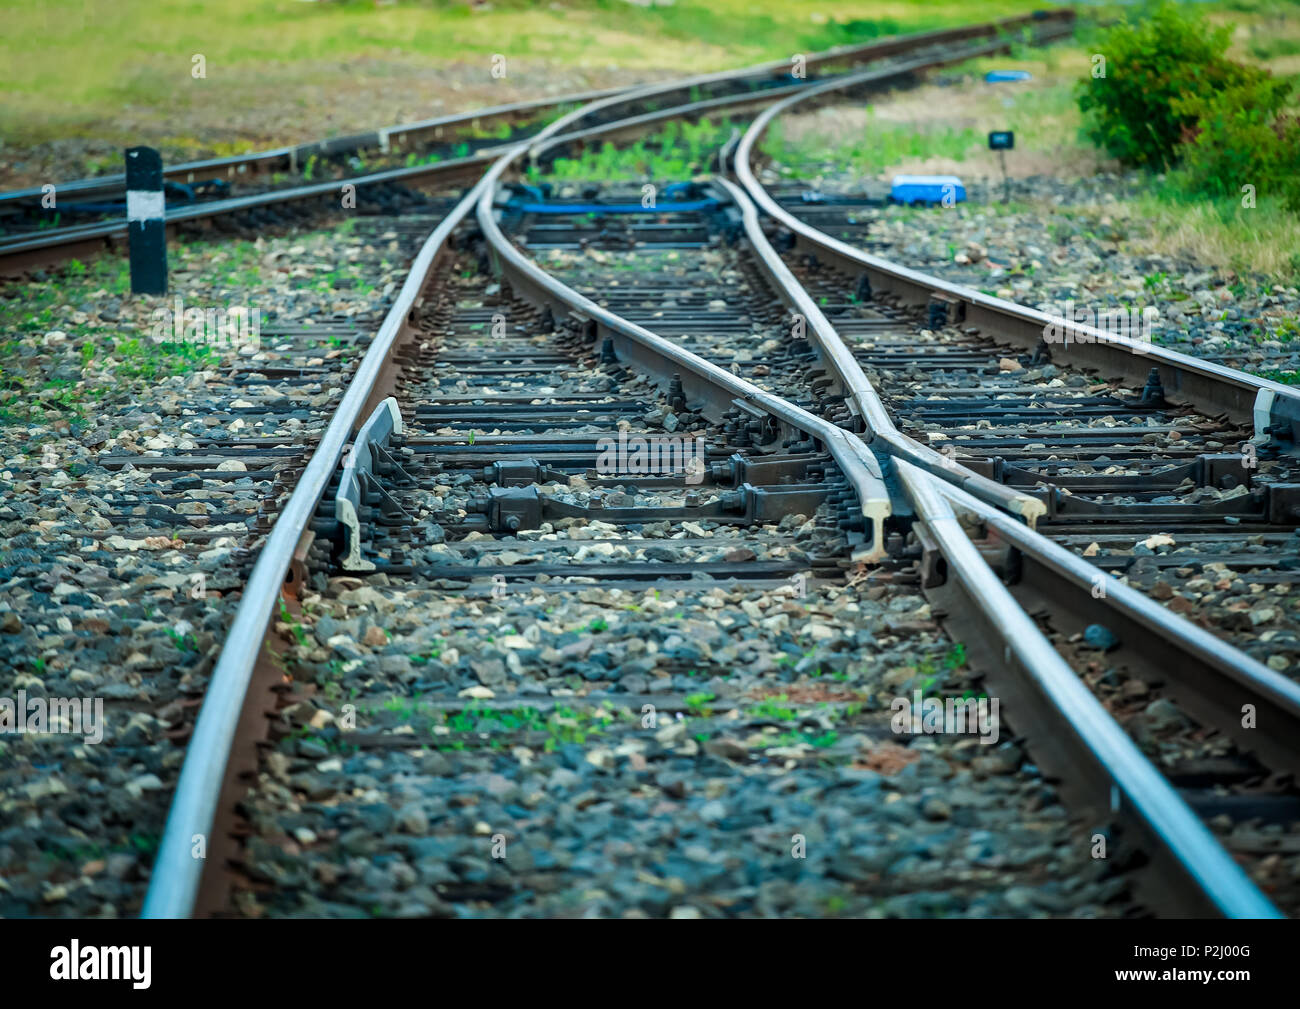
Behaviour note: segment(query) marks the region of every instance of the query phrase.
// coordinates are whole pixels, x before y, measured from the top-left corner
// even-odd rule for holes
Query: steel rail
[[[717,178],[717,183],[723,186],[741,212],[747,239],[774,291],[795,312],[803,316],[820,357],[835,376],[852,412],[861,417],[866,429],[863,436],[870,448],[907,461],[933,475],[964,488],[977,497],[1019,516],[1033,526],[1048,508],[1040,498],[1018,492],[974,472],[939,452],[910,438],[897,429],[865,373],[817,304],[797,280],[762,232],[755,206],[738,186],[723,178]]]
[[[470,155],[428,165],[416,165],[249,195],[185,205],[165,212],[165,222],[170,226],[337,194],[346,184],[360,189],[390,183],[420,182],[435,178],[443,182],[478,173],[512,144],[494,144]],[[642,133],[649,125],[675,118],[693,118],[722,108],[745,109],[806,91],[814,83],[804,82],[697,101],[622,118],[616,130],[605,124],[574,131],[566,139],[573,144],[592,137],[615,138],[628,133]],[[27,257],[57,256],[57,249],[126,239],[126,218],[115,218],[9,238],[0,238],[0,274],[13,274],[27,268]],[[781,65],[776,62],[736,72],[721,72],[607,92],[592,92],[602,96],[554,121],[538,137],[555,134],[549,127],[572,125],[594,114],[628,101],[657,99],[714,83],[740,81],[772,73]],[[933,31],[873,45],[871,55],[883,56],[949,40],[961,40],[1000,31],[1004,26],[1031,23],[1054,25],[1059,21],[1073,23],[1073,12],[1067,11],[1043,21],[1029,16],[960,29]],[[924,69],[995,52],[1009,46],[1005,39],[872,71],[857,83],[887,83]],[[536,138],[519,143],[538,143]]]
[[[350,438],[375,398],[375,386],[388,363],[389,353],[406,326],[413,307],[451,233],[481,201],[504,166],[530,153],[530,143],[519,143],[494,165],[495,173],[483,176],[425,241],[402,288],[379,329],[308,464],[268,535],[243,591],[242,598],[209,684],[185,757],[141,914],[148,918],[182,917],[191,911],[203,871],[202,860],[192,854],[197,838],[206,838],[212,828],[230,750],[254,666],[294,551],[309,523]],[[864,515],[873,523],[873,545],[878,549],[889,500],[876,460],[856,440],[830,425],[829,436],[844,459],[844,465],[868,495],[863,499]],[[542,131],[550,137],[589,114],[664,91],[659,85],[623,96],[611,96],[564,115]],[[734,388],[741,394],[751,391],[783,408],[786,404],[744,382]],[[724,383],[740,382],[731,375],[700,360],[706,371],[717,371]],[[806,413],[790,405],[787,416],[803,420]],[[312,187],[314,196],[338,183],[324,183]],[[806,418],[821,426],[821,420],[807,413]],[[614,121],[606,128],[616,130],[622,123]]]
[[[1030,722],[1036,761],[1077,783],[1080,776],[1087,780],[1081,799],[1094,808],[1109,809],[1137,828],[1167,888],[1150,888],[1149,901],[1186,915],[1203,916],[1208,912],[1230,918],[1278,918],[1283,917],[1085,686],[985,562],[956,519],[946,497],[963,494],[900,459],[896,468],[918,516],[945,556],[948,570],[963,594],[963,618],[979,623],[1006,669],[989,675],[1003,693],[1012,692],[1014,716]],[[1030,727],[1016,722],[1019,733]]]
[[[540,139],[562,144],[561,130],[613,105],[679,89],[677,85],[655,85],[601,98],[552,122],[530,141],[512,146],[458,203],[424,243],[404,283],[257,558],[212,675],[186,753],[142,910],[143,918],[183,917],[191,912],[203,870],[203,860],[193,854],[196,843],[210,835],[233,740],[257,657],[296,547],[311,520],[351,436],[374,401],[376,383],[390,366],[389,352],[411,325],[411,313],[449,238],[474,207],[485,234],[503,239],[491,212],[496,184],[507,167],[526,156],[536,156]],[[872,556],[881,550],[883,523],[891,504],[877,459],[858,438],[633,324],[627,323],[574,292],[564,290],[504,240],[494,251],[515,267],[525,290],[535,283],[543,301],[570,304],[564,292],[579,300],[571,303],[594,324],[625,337],[647,355],[681,367],[697,389],[719,390],[823,441],[857,492],[864,518],[872,524]],[[341,181],[320,184],[326,191],[341,185]],[[623,125],[616,120],[605,127],[612,132]]]
[[[647,126],[665,120],[701,116],[718,109],[740,110],[752,106],[765,106],[786,97],[802,94],[815,85],[807,82],[775,86],[759,91],[719,96],[621,118],[617,129],[610,129],[608,125],[599,125],[558,136],[545,136],[541,132],[530,142],[539,157],[541,149],[552,149],[564,144],[581,144],[585,139],[598,137],[602,140],[614,140],[626,133],[636,134],[644,132]],[[905,80],[916,72],[999,52],[1008,48],[1009,43],[1003,39],[926,55],[906,62],[894,63],[855,75],[854,86],[880,86]],[[644,97],[653,97],[665,93],[662,87],[655,86]],[[607,104],[607,100],[598,100],[588,109],[595,111]],[[673,86],[670,91],[688,90],[684,87]],[[624,92],[614,98],[627,97],[629,93]],[[587,117],[585,112],[578,119]]]
[[[496,162],[438,226],[425,243],[310,460],[266,540],[243,591],[243,596],[210,680],[181,771],[142,910],[143,918],[167,918],[187,915],[192,908],[202,874],[202,860],[191,854],[197,838],[206,838],[212,828],[229,753],[257,656],[296,546],[309,523],[350,438],[374,399],[375,384],[388,363],[389,352],[408,323],[413,306],[450,234],[486,196],[490,204],[494,184],[504,167],[531,152],[530,143],[519,143]],[[879,550],[889,499],[876,459],[847,433],[696,358],[705,375],[742,396],[755,393],[773,413],[791,421],[810,421],[816,429],[824,425],[849,477],[863,490],[862,511],[873,526],[873,547]],[[606,97],[563,116],[543,129],[543,135],[564,142],[555,134],[587,115],[664,90],[660,85],[623,95]],[[657,341],[674,350],[667,342],[649,333],[651,346]],[[622,125],[617,121],[606,125],[612,131]],[[337,183],[319,184],[332,189]]]
[[[913,304],[928,302],[938,293],[954,304],[966,325],[988,329],[1031,349],[1048,338],[1063,345],[1079,364],[1141,383],[1152,368],[1157,369],[1167,394],[1183,394],[1206,409],[1224,413],[1238,423],[1254,423],[1256,441],[1271,440],[1282,426],[1293,443],[1300,444],[1300,392],[1289,386],[1102,329],[1052,315],[914,270],[855,248],[798,219],[775,202],[755,177],[751,161],[756,143],[774,119],[801,102],[824,97],[871,79],[871,72],[846,75],[782,99],[759,114],[737,144],[734,172],[748,195],[766,213],[795,236],[797,247],[852,276],[867,276],[873,293],[889,292]]]
[[[317,140],[221,158],[201,159],[164,167],[164,178],[188,183],[245,174],[251,167],[267,171],[282,169],[296,170],[296,165],[312,156],[347,154],[376,148],[385,149],[395,141],[439,133],[444,129],[477,124],[482,120],[513,119],[538,110],[572,104],[582,104],[651,85],[644,84],[612,87],[488,107],[389,126],[349,136]],[[1005,18],[985,23],[919,32],[853,45],[839,46],[803,56],[805,67],[818,67],[840,62],[879,58],[922,46],[956,41],[987,34],[1002,33],[1048,21],[1074,22],[1074,11],[1067,9]],[[792,65],[789,59],[770,61],[675,82],[679,87],[730,77],[737,80],[788,75]],[[71,180],[55,185],[60,195],[124,190],[125,177],[121,172],[108,175]],[[0,205],[40,199],[46,194],[40,186],[0,192]]]
[[[182,206],[166,211],[165,221],[168,226],[231,214],[242,213],[260,208],[339,194],[343,186],[352,185],[359,189],[394,183],[406,183],[432,178],[449,179],[471,174],[476,176],[504,150],[506,145],[498,145],[465,157],[431,164],[391,169],[359,176]],[[10,240],[0,238],[0,257],[10,257],[92,240],[125,237],[128,231],[125,218],[67,227]]]
[[[622,100],[643,99],[728,79],[726,73],[714,73],[686,82],[663,85],[652,85],[638,92],[625,92],[600,100],[557,121],[529,141],[531,162],[536,163],[542,150],[557,147],[564,142],[580,142],[590,136],[600,135],[604,140],[617,135],[623,130],[610,130],[606,124],[558,137],[552,127],[567,126]],[[762,91],[698,100],[679,107],[653,111],[620,120],[625,128],[636,129],[660,120],[704,113],[718,108],[757,105],[792,99],[823,86],[815,83],[801,83],[766,89]],[[844,86],[882,85],[902,80],[919,71],[1002,51],[1010,47],[1010,43],[1005,37],[984,43],[920,57],[909,61],[835,78],[852,82]],[[1072,30],[1074,14],[1067,10],[1068,17],[1043,19],[1023,18],[1013,20],[1047,26],[1039,38],[1055,37]],[[958,41],[971,37],[972,32],[965,32]],[[937,41],[927,37],[926,44]]]
[[[165,212],[165,222],[169,226],[338,194],[345,184],[361,189],[386,184],[402,184],[435,179],[443,183],[470,174],[476,175],[514,145],[502,144],[486,148],[465,157],[431,164],[389,169],[364,175],[183,206]],[[716,97],[622,118],[616,122],[595,126],[555,138],[555,144],[580,142],[594,136],[608,137],[642,132],[655,123],[671,119],[696,117],[720,108],[743,108],[763,104],[807,86],[802,84],[763,91]],[[11,258],[35,254],[65,246],[77,246],[90,242],[126,238],[128,228],[124,218],[62,228],[12,239],[0,238],[0,271]],[[620,92],[569,113],[551,125],[558,127],[572,125],[589,115],[626,102],[656,98],[685,88],[676,83]],[[908,68],[890,76],[903,76],[913,68]],[[536,137],[520,143],[536,143]]]
[[[1004,513],[1011,490],[985,480],[897,431],[867,377],[826,317],[770,245],[758,222],[756,208],[737,185],[718,179],[740,208],[747,238],[779,298],[806,319],[808,330],[855,412],[864,419],[868,444],[890,453],[913,508],[943,554],[964,595],[966,621],[978,614],[989,649],[1019,681],[1017,711],[1023,711],[1050,742],[1043,750],[1066,755],[1054,762],[1061,773],[1083,768],[1090,783],[1080,799],[1097,808],[1109,805],[1140,829],[1165,878],[1192,884],[1192,889],[1151,893],[1153,902],[1170,904],[1186,914],[1210,910],[1228,917],[1282,917],[1083,684],[980,555],[952,514],[951,502],[974,512],[1007,540],[1091,598],[1098,576],[1107,579],[1104,597],[1144,649],[1153,645],[1140,639],[1144,630],[1166,647],[1175,646],[1199,675],[1178,677],[1193,684],[1179,697],[1194,716],[1211,711],[1245,750],[1257,749],[1274,769],[1294,770],[1300,763],[1294,742],[1300,729],[1300,687],[1147,599]],[[1235,731],[1243,700],[1255,704],[1265,732]],[[929,465],[918,467],[910,457],[924,449]]]
[[[502,144],[488,147],[467,156],[426,165],[387,169],[368,174],[181,206],[166,211],[166,225],[173,225],[338,194],[345,184],[361,189],[386,184],[415,182],[435,178],[441,181],[471,172],[478,174],[514,145]],[[555,138],[557,142],[579,142],[590,137],[618,135],[628,131],[643,132],[648,126],[665,120],[705,114],[716,109],[760,105],[807,86],[800,84],[767,91],[716,97],[619,119],[615,124],[600,125]],[[125,238],[128,224],[124,218],[61,228],[41,233],[0,239],[0,257],[7,257],[100,239]],[[679,84],[649,86],[642,90],[626,89],[565,116],[555,124],[571,125],[594,112],[632,100],[644,100],[684,88]]]
[[[192,907],[204,863],[191,854],[197,838],[207,838],[212,826],[229,752],[253,668],[296,545],[309,524],[368,401],[375,382],[395,342],[408,328],[410,314],[452,232],[470,212],[487,180],[480,180],[427,238],[393,304],[366,353],[288,501],[274,523],[244,588],[239,606],[211,676],[183,764],[141,914],[147,918],[185,917]]]
[[[849,402],[858,402],[869,430],[863,434],[870,445],[944,480],[943,493],[973,512],[1038,566],[1022,575],[1022,581],[1035,586],[1068,584],[1074,589],[1070,611],[1076,614],[1105,610],[1125,642],[1143,652],[1153,664],[1168,664],[1170,647],[1180,656],[1174,675],[1182,688],[1179,697],[1190,713],[1230,734],[1244,751],[1258,750],[1270,768],[1300,773],[1300,686],[1098,569],[1087,561],[1001,512],[1000,508],[1024,518],[1026,513],[1013,498],[1025,498],[1042,508],[1042,502],[972,473],[963,466],[898,432],[888,417],[878,395],[837,332],[771,246],[758,223],[755,208],[738,187],[724,179],[718,179],[741,208],[747,237],[777,295],[803,316],[825,363],[837,376]],[[1241,728],[1241,704],[1255,705],[1258,728]],[[878,424],[891,433],[883,444]],[[918,454],[928,464],[917,466]]]
[[[1043,557],[1091,599],[1096,569],[1003,512],[1013,491],[977,476],[938,453],[927,450],[929,466],[917,466],[913,460],[921,446],[894,428],[879,398],[841,338],[762,234],[754,207],[737,185],[718,179],[741,209],[747,237],[777,295],[806,319],[813,340],[868,424],[868,445],[890,453],[913,508],[946,558],[948,573],[958,579],[965,594],[967,619],[977,611],[995,643],[988,648],[1037,695],[1028,698],[1036,727],[1054,738],[1051,750],[1067,749],[1071,755],[1056,768],[1063,772],[1086,765],[1093,790],[1082,797],[1096,807],[1112,783],[1127,800],[1122,808],[1158,853],[1163,876],[1189,882],[1210,898],[1210,906],[1197,897],[1175,892],[1173,904],[1189,914],[1212,908],[1229,917],[1277,917],[1271,905],[1081,682],[980,555],[953,516],[948,499],[965,504],[1027,554]],[[1158,633],[1165,646],[1182,645],[1181,652],[1204,668],[1188,710],[1226,712],[1239,720],[1241,701],[1254,702],[1268,734],[1235,733],[1244,748],[1256,747],[1280,770],[1300,767],[1295,739],[1300,737],[1300,688],[1113,579],[1107,579],[1108,599],[1133,623],[1136,638],[1142,630]],[[1062,720],[1074,737],[1056,739]],[[1167,901],[1169,895],[1154,893],[1153,901]],[[1231,679],[1216,679],[1218,669]],[[1224,876],[1226,864],[1236,871]]]
[[[686,396],[704,401],[703,413],[717,421],[731,403],[738,401],[753,406],[791,427],[823,442],[858,495],[861,513],[872,527],[872,549],[857,559],[877,560],[883,550],[883,521],[890,513],[890,497],[877,459],[855,436],[802,408],[760,388],[643,327],[622,318],[554,278],[518,250],[501,231],[495,215],[496,184],[521,155],[522,151],[505,155],[488,171],[477,205],[477,219],[495,259],[494,265],[517,293],[564,316],[572,317],[587,325],[592,342],[605,335],[614,339],[619,357],[649,373],[666,387],[674,376],[681,379]]]
[[[498,144],[462,158],[425,165],[405,167],[245,196],[190,204],[166,212],[166,223],[194,221],[336,193],[346,183],[362,188],[379,184],[411,182],[436,177],[447,180],[488,164],[511,144]],[[1067,9],[1041,17],[1030,15],[955,29],[943,29],[808,56],[815,63],[886,56],[926,46],[995,34],[1032,24],[1063,31],[1073,23],[1074,13]],[[599,97],[556,121],[568,125],[625,101],[661,98],[712,84],[738,82],[775,75],[789,63],[775,61],[735,71],[723,71],[670,81],[590,93]],[[0,272],[19,272],[26,264],[22,257],[37,257],[57,249],[125,238],[127,232],[126,219],[113,219],[0,240]],[[591,136],[610,136],[639,131],[653,122],[702,114],[719,108],[741,108],[762,104],[815,86],[812,82],[804,81],[783,87],[705,99],[633,117],[619,117],[625,127],[612,133],[602,125],[573,133],[573,143]],[[901,78],[914,71],[1004,48],[1010,43],[1004,40],[964,49],[952,56],[923,59],[872,74],[878,83]],[[506,106],[444,118],[448,121],[462,122],[517,108]],[[444,120],[440,118],[395,129],[425,129]],[[292,149],[286,148],[262,153],[270,158]],[[213,163],[226,163],[235,159],[214,159]],[[568,104],[559,98],[551,104]]]
[[[244,154],[186,162],[164,167],[164,179],[189,183],[246,174],[252,168],[258,171],[296,170],[296,166],[312,156],[347,154],[391,145],[393,140],[439,132],[446,128],[477,124],[480,120],[511,119],[536,110],[590,101],[631,89],[635,85],[601,89],[566,95],[488,107],[390,126],[363,133],[290,145]],[[125,174],[113,174],[84,178],[56,184],[58,196],[125,192]],[[0,210],[5,204],[41,199],[45,192],[40,186],[0,192]]]
[[[1008,674],[1019,678],[1017,711],[1031,712],[1038,745],[1049,739],[1045,752],[1067,754],[1054,767],[1063,774],[1084,767],[1091,785],[1080,799],[1102,809],[1111,784],[1128,800],[1121,807],[1158,854],[1163,876],[1193,883],[1211,902],[1182,893],[1172,893],[1173,903],[1186,913],[1203,913],[1208,907],[1231,918],[1280,916],[1172,788],[1078,679],[1004,584],[997,578],[953,517],[950,502],[972,511],[1018,549],[1079,590],[1071,604],[1086,610],[1099,577],[1106,579],[1103,594],[1111,613],[1123,615],[1122,634],[1144,651],[1175,648],[1187,665],[1179,670],[1180,700],[1191,713],[1224,728],[1245,750],[1257,750],[1274,770],[1300,769],[1300,687],[1111,577],[1001,511],[1011,490],[980,477],[896,431],[872,385],[836,331],[771,246],[758,223],[756,209],[737,185],[718,179],[741,208],[747,238],[778,296],[805,317],[814,342],[866,424],[868,444],[891,454],[912,506],[938,546],[963,590],[966,622],[978,613],[989,652],[1003,657]],[[1256,705],[1260,730],[1239,729],[1242,701]],[[915,465],[916,449],[924,449],[929,466]],[[1156,892],[1151,899],[1166,902],[1172,895]],[[1073,735],[1059,736],[1062,720]]]
[[[169,226],[338,194],[345,184],[361,189],[395,183],[402,184],[434,179],[444,182],[470,174],[477,176],[513,145],[503,144],[485,148],[465,157],[429,164],[383,170],[368,174],[182,206],[167,210],[164,222]],[[616,123],[593,127],[557,138],[557,142],[578,142],[592,136],[620,134],[629,130],[639,132],[659,121],[703,114],[719,108],[761,104],[807,85],[795,85],[771,91],[724,96],[619,119]],[[86,242],[127,237],[127,223],[124,218],[72,226],[14,238],[0,238],[0,265],[5,259]],[[569,125],[594,112],[632,100],[642,100],[682,89],[680,84],[650,85],[640,90],[628,89],[594,102],[585,109],[574,110],[552,125]]]
[[[842,465],[850,465],[837,449],[847,435],[842,429],[802,410],[797,421],[785,410],[790,404],[763,403],[758,397],[769,398],[769,394],[605,309],[552,278],[514,248],[501,232],[492,210],[496,197],[495,185],[519,157],[517,152],[506,152],[488,173],[492,186],[480,196],[478,221],[494,252],[501,257],[497,265],[521,291],[538,303],[569,312],[576,311],[608,335],[626,338],[660,361],[659,376],[666,380],[663,364],[678,364],[702,383],[754,404],[806,433],[815,433],[807,424],[815,421],[824,433],[815,435],[822,438]],[[996,501],[1032,523],[1047,509],[1039,499],[1007,490],[999,484],[956,466],[940,453],[904,438],[892,425],[882,405],[859,368],[860,381],[854,380],[857,410],[872,419],[884,445]],[[565,135],[561,130],[615,102],[630,100],[635,96],[626,94],[598,101],[559,120],[542,130],[527,146],[530,161],[535,164],[547,150],[595,132],[612,133],[612,128]],[[1005,48],[1004,40],[852,76],[857,84],[879,84],[939,64]],[[872,522],[876,548],[885,510],[877,501],[862,497],[864,513]],[[699,106],[781,99],[769,91],[762,96],[715,99],[685,107],[691,112]],[[815,304],[797,284],[809,318],[819,318],[821,330],[833,332]],[[749,213],[747,227],[758,228],[753,208],[739,191],[724,180],[719,180]],[[671,115],[680,116],[684,110],[670,110],[632,117],[638,125]],[[774,269],[785,269],[759,232],[758,236],[771,255],[764,261]],[[874,473],[879,474],[878,462],[872,454]],[[693,391],[703,392],[700,382]]]
[[[1135,650],[1150,668],[1159,670],[1164,688],[1191,716],[1232,738],[1242,752],[1255,752],[1268,769],[1300,776],[1300,686],[1190,621],[1178,616],[1143,593],[1104,572],[1051,539],[1032,532],[962,489],[945,485],[939,489],[956,508],[971,514],[1019,552],[1021,572],[1015,584],[1026,586],[1035,597],[1054,598],[1076,625],[1099,621],[1114,631],[1124,650]],[[1242,726],[1243,704],[1253,705],[1256,716],[1253,729]]]
[[[971,494],[938,482],[930,473],[896,457],[897,468],[913,508],[942,549],[950,571],[964,586],[972,610],[978,610],[996,633],[1004,660],[1051,706],[1034,721],[1051,723],[1055,738],[1053,748],[1066,748],[1072,756],[1060,769],[1089,765],[1091,805],[1107,806],[1137,827],[1164,878],[1182,885],[1147,895],[1152,903],[1185,914],[1217,913],[1227,917],[1271,918],[1281,916],[1190,809],[1090,693],[984,561],[957,522],[941,493],[960,494],[1030,542],[1044,539]],[[491,194],[485,190],[478,207],[479,223],[495,250],[510,262],[503,272],[512,280],[537,284],[569,306],[611,325],[639,329],[545,276],[503,238],[494,221]],[[826,323],[828,342],[838,343],[838,337]],[[785,280],[798,292],[799,283],[787,272]],[[790,300],[798,307],[807,308],[792,291]],[[542,294],[540,301],[554,305],[554,298]],[[1069,726],[1066,734],[1059,733],[1062,720]],[[740,196],[732,185],[727,191]]]
[[[550,278],[505,241],[493,217],[494,187],[504,170],[530,150],[525,144],[503,157],[430,237],[351,386],[289,504],[299,503],[298,516],[287,506],[266,544],[244,596],[276,595],[284,574],[269,559],[275,552],[290,553],[300,531],[314,512],[315,504],[335,467],[386,355],[402,326],[447,236],[474,206],[480,223],[498,253],[514,268],[514,279],[542,283],[551,296],[564,294]],[[144,912],[148,917],[169,917],[189,911],[202,865],[189,854],[194,835],[209,830],[224,769],[224,757],[214,762],[210,755],[227,753],[248,678],[224,676],[221,694],[214,692],[224,666],[238,665],[223,651],[187,756]],[[645,331],[613,316],[572,291],[573,301],[560,297],[588,318],[624,326],[647,347],[657,351],[676,351],[670,359],[742,399],[767,408],[801,430],[819,430],[847,472],[867,471],[867,484],[878,487],[878,471],[871,473],[873,458],[860,441],[838,428],[739,379]],[[1176,808],[1156,821],[1155,828],[1182,836],[1181,847],[1191,852],[1178,864],[1209,865],[1218,882],[1206,885],[1217,910],[1235,916],[1272,916],[1276,913],[1267,902],[1240,887],[1244,874],[1231,863],[1227,868],[1212,863],[1222,852],[1197,822],[1203,838],[1187,828]],[[249,669],[270,617],[270,600],[260,620],[243,605],[227,641],[242,641]],[[922,493],[911,486],[920,478],[902,461],[899,469],[909,483],[918,512],[934,517]],[[992,584],[1005,591],[986,566],[983,585],[977,568],[968,574],[971,582],[992,596]],[[1128,783],[1137,795],[1148,795],[1140,764],[1130,771],[1137,784]],[[217,717],[206,718],[213,707],[233,713],[224,732]],[[939,523],[945,546],[960,555],[960,546],[953,547],[952,530]],[[1014,627],[1017,621],[1014,612],[1005,618]],[[243,617],[243,637],[235,632]],[[203,794],[211,799],[205,815]]]

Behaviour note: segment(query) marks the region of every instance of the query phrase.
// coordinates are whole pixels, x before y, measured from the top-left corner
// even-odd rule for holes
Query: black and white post
[[[130,274],[132,293],[161,295],[167,293],[167,265],[162,161],[159,151],[140,145],[125,151]]]

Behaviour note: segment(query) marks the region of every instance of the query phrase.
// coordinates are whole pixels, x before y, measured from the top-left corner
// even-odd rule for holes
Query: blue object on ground
[[[919,203],[931,203],[936,204],[944,202],[945,196],[949,196],[952,202],[965,202],[967,193],[959,177],[948,175],[896,175],[892,183],[890,196],[894,201],[906,204]]]
[[[1021,70],[994,70],[986,73],[984,80],[991,83],[1022,81],[1031,79],[1031,73]]]
[[[1118,638],[1109,628],[1099,624],[1091,624],[1086,627],[1083,636],[1086,643],[1103,651],[1109,651],[1119,644]]]

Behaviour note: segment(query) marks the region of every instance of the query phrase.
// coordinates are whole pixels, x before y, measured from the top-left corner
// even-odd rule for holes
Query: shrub
[[[1264,71],[1236,63],[1225,56],[1231,33],[1228,27],[1212,29],[1198,18],[1166,2],[1143,13],[1141,23],[1122,21],[1104,35],[1098,50],[1106,60],[1106,77],[1087,78],[1078,86],[1078,103],[1084,115],[1084,132],[1098,145],[1125,164],[1164,168],[1178,160],[1178,146],[1196,126],[1196,114],[1179,100],[1211,99],[1218,92],[1257,85],[1268,76]]]
[[[1245,85],[1229,89],[1210,98],[1190,98],[1174,103],[1179,114],[1195,117],[1182,152],[1187,186],[1195,192],[1214,197],[1240,195],[1244,184],[1251,184],[1258,198],[1278,198],[1289,210],[1300,211],[1300,119],[1281,112],[1291,85],[1280,81],[1268,80],[1257,86]]]

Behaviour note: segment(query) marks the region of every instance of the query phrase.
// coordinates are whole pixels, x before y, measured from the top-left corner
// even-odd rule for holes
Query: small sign
[[[166,215],[163,172],[161,154],[156,150],[143,145],[125,150],[125,174],[127,194],[128,252],[131,290],[132,294],[148,294],[159,295],[167,293]]]
[[[1007,150],[1014,149],[1014,131],[993,131],[988,134],[988,146],[990,150]]]
[[[1013,82],[1031,80],[1031,73],[1021,70],[995,70],[987,72],[985,76],[985,81],[990,83]]]

